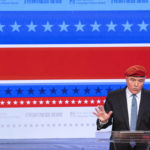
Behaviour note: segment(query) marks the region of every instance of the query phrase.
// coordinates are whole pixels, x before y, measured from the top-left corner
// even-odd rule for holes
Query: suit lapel
[[[139,129],[139,126],[141,121],[142,115],[144,108],[144,103],[146,99],[145,100],[144,94],[144,90],[142,88],[141,98],[139,108],[138,117],[137,122],[136,129]]]
[[[122,91],[122,105],[121,109],[123,110],[123,115],[126,125],[128,131],[129,129],[129,125],[128,112],[127,104],[126,93],[126,89],[125,87]]]

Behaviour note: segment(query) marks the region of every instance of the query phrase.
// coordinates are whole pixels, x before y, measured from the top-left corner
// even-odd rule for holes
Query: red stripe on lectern
[[[40,79],[115,79],[124,78],[124,73],[125,69],[131,65],[140,64],[146,67],[148,72],[150,72],[149,62],[150,56],[150,47],[82,47],[84,48],[76,47],[70,47],[56,48],[0,48],[0,80],[9,80]]]

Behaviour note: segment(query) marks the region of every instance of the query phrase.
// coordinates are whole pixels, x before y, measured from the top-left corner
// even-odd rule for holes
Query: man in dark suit
[[[146,73],[146,69],[142,66],[136,65],[128,68],[125,73],[127,86],[126,88],[114,91],[108,94],[104,107],[99,105],[96,109],[95,107],[96,112],[93,113],[98,117],[97,122],[97,130],[103,129],[109,126],[110,125],[112,125],[112,131],[130,131],[141,130],[150,131],[150,91],[143,89],[144,81],[145,83]],[[117,150],[142,150],[146,149],[146,144],[135,144],[130,143],[132,144],[116,144],[116,146]],[[114,145],[110,143],[110,150],[114,150]]]

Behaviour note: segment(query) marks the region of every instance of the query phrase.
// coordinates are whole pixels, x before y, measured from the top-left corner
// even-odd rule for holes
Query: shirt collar
[[[133,94],[129,91],[128,86],[126,89],[127,97],[131,97]],[[141,90],[140,92],[136,94],[136,97],[139,98],[141,97]]]

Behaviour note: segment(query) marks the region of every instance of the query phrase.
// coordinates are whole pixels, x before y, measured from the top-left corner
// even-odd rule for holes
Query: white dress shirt
[[[133,94],[128,90],[130,89],[126,88],[126,92],[127,106],[128,112],[129,124],[130,127],[131,123],[131,113],[132,105],[132,101],[133,95],[132,97]],[[141,90],[140,92],[136,94],[137,106],[137,114],[138,116],[139,109],[141,98]]]
[[[133,95],[132,97],[133,94],[128,90],[130,89],[126,88],[126,94],[127,106],[128,112],[129,124],[130,127],[131,123],[131,113],[132,105],[132,101]],[[141,90],[140,92],[136,94],[137,106],[137,114],[138,116],[139,109],[141,98]],[[104,123],[103,123],[99,120],[101,126],[105,125],[108,121],[107,121]]]

